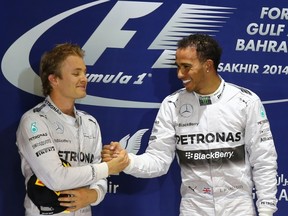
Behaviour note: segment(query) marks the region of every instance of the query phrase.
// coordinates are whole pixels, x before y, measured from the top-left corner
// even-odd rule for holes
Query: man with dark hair
[[[100,128],[96,119],[90,115],[75,108],[75,100],[86,96],[86,88],[87,84],[86,71],[86,67],[83,60],[84,52],[77,44],[65,43],[56,46],[51,50],[45,53],[41,59],[40,66],[40,73],[43,89],[43,93],[46,97],[44,101],[25,113],[22,117],[17,132],[17,144],[21,158],[22,171],[25,178],[27,193],[24,203],[26,216],[52,215],[53,214],[69,216],[70,215],[87,216],[91,216],[92,214],[90,205],[97,205],[102,201],[107,191],[107,185],[106,178],[110,174],[120,173],[128,164],[129,160],[125,151],[121,151],[120,156],[108,162],[101,162],[101,156],[102,142]]]
[[[149,143],[145,153],[141,155],[129,154],[130,164],[123,172],[137,177],[150,178],[166,174],[176,154],[181,170],[182,183],[181,188],[181,201],[180,216],[232,216],[256,216],[252,192],[254,186],[256,190],[257,200],[256,205],[260,216],[272,216],[277,209],[277,201],[276,197],[277,187],[276,177],[277,173],[277,156],[269,123],[263,106],[258,96],[250,90],[226,82],[218,75],[217,70],[222,51],[216,40],[209,35],[201,34],[194,34],[179,40],[176,56],[177,74],[185,87],[168,96],[163,100],[154,124]],[[103,161],[108,161],[117,156],[121,148],[118,142],[103,147],[102,155]]]

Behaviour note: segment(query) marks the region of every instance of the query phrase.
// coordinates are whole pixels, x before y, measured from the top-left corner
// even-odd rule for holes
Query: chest
[[[225,147],[236,145],[243,141],[245,130],[245,123],[246,119],[245,114],[245,107],[239,105],[234,101],[232,101],[225,103],[218,102],[213,104],[201,106],[195,99],[188,103],[186,99],[184,102],[178,101],[178,105],[175,110],[176,112],[174,116],[173,122],[175,130],[175,134],[178,146],[183,146],[200,145],[206,145],[208,149],[209,146],[218,145]]]
[[[73,124],[68,124],[57,119],[55,120],[50,120],[46,122],[49,129],[50,137],[51,137],[60,157],[65,160],[73,164],[90,163],[94,160],[97,146],[96,128],[86,124],[83,121],[81,125]]]

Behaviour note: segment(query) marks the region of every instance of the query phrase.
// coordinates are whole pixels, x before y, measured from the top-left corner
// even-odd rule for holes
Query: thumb
[[[123,148],[122,147],[120,143],[118,142],[111,142],[110,145],[113,149],[114,150],[116,150],[120,152]]]

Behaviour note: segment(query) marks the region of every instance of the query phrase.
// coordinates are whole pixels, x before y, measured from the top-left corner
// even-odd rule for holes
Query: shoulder
[[[189,105],[193,106],[194,103],[196,103],[196,97],[194,93],[195,92],[189,92],[184,88],[182,88],[178,90],[169,95],[165,98],[161,104],[160,109],[161,111],[159,112],[173,113],[178,112],[178,111],[183,105],[185,106]]]
[[[37,105],[24,113],[21,118],[18,126],[17,135],[20,133],[26,133],[31,135],[32,134],[36,133],[39,129],[40,128],[45,128],[47,117],[46,113],[42,111],[45,106],[46,105],[42,102]]]
[[[185,88],[182,88],[178,90],[169,95],[164,98],[163,103],[166,103],[170,101],[171,102],[176,102],[179,98],[184,97],[184,96],[189,94],[190,95],[194,95],[192,94],[190,94],[187,92]]]
[[[46,99],[29,110],[24,113],[21,118],[20,123],[21,124],[25,124],[25,125],[34,123],[35,122],[38,124],[46,123],[48,121],[46,120],[57,119],[59,115],[62,115],[62,112],[55,106],[46,98]]]
[[[225,84],[226,92],[227,92],[231,95],[236,96],[247,99],[247,100],[251,101],[260,100],[259,96],[256,93],[249,89],[235,84],[229,83],[226,82]]]
[[[21,121],[23,121],[27,119],[38,119],[42,116],[44,116],[47,111],[47,109],[45,109],[46,105],[44,102],[42,102],[38,104],[24,113],[21,118]]]
[[[91,123],[98,126],[98,123],[95,117],[85,111],[81,110],[77,110],[77,115],[81,117],[82,120],[86,123]]]

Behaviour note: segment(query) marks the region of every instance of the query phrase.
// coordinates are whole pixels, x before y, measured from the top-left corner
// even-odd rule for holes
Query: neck
[[[65,114],[70,116],[75,117],[74,110],[75,100],[73,99],[69,99],[61,97],[60,97],[56,95],[51,94],[50,97],[54,104]]]
[[[214,93],[219,87],[221,83],[221,78],[217,75],[219,74],[216,74],[210,77],[208,77],[208,79],[205,83],[205,87],[199,90],[201,91],[197,92],[196,93],[203,95],[208,95]]]

